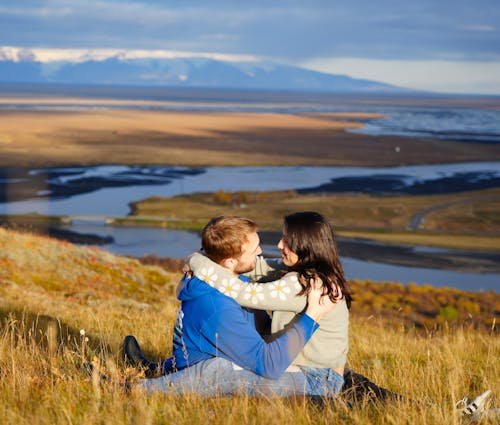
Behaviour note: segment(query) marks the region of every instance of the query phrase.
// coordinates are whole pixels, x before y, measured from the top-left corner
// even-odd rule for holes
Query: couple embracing
[[[126,336],[124,343],[124,353],[129,362],[145,369],[146,379],[139,381],[139,385],[148,392],[159,391],[178,394],[195,393],[203,396],[246,394],[253,396],[285,396],[302,395],[334,398],[343,388],[358,384],[358,391],[371,392],[382,399],[391,396],[390,392],[373,384],[363,376],[344,370],[348,348],[348,329],[351,292],[339,259],[333,228],[323,216],[315,212],[298,212],[284,217],[283,235],[278,245],[282,254],[280,260],[267,260],[263,259],[256,223],[248,219],[236,217],[218,217],[211,220],[202,231],[202,253],[193,254],[189,260],[189,267],[178,287],[178,297],[181,303],[174,329],[173,356],[160,363],[152,363],[144,357],[134,336]]]

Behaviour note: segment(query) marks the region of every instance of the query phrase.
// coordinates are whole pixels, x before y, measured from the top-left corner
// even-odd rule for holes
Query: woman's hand
[[[193,276],[193,273],[191,269],[189,264],[191,257],[195,255],[196,254],[202,254],[203,256],[203,253],[199,251],[195,251],[187,256],[184,261],[184,264],[182,268],[182,273],[188,277],[190,277],[189,278]]]
[[[307,308],[305,313],[318,322],[323,315],[331,311],[335,307],[336,303],[332,302],[328,296],[323,294],[323,289],[321,285],[317,285],[316,282],[311,282],[311,288],[307,296],[308,304]]]

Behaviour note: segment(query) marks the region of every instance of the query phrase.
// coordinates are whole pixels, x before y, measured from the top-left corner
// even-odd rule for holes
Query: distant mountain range
[[[370,80],[357,79],[342,75],[327,74],[296,67],[266,62],[233,62],[203,58],[180,58],[128,59],[113,57],[102,60],[89,59],[75,62],[62,60],[47,62],[38,61],[34,55],[25,54],[21,57],[12,58],[2,52],[0,47],[0,83],[27,83],[123,85],[182,87],[287,90],[337,92],[402,93],[410,90]]]

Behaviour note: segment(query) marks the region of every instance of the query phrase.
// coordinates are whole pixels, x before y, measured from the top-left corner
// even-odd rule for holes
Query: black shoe
[[[142,352],[138,342],[134,336],[130,335],[125,337],[123,344],[123,352],[125,359],[130,366],[138,367],[144,370],[145,378],[153,378],[157,377],[161,375],[161,364],[159,363],[152,362],[145,358]]]
[[[344,384],[342,388],[342,393],[355,401],[361,401],[366,398],[371,401],[381,401],[383,402],[392,400],[395,401],[397,400],[402,401],[404,398],[400,395],[377,385],[361,374],[356,373],[349,369],[346,369],[344,373]]]

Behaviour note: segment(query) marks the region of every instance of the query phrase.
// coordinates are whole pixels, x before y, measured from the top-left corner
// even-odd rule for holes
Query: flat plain
[[[379,118],[380,114],[339,113],[295,115],[271,113],[209,112],[190,112],[125,109],[56,110],[0,110],[0,166],[38,167],[106,164],[175,165],[199,166],[288,165],[340,165],[377,167],[414,164],[429,164],[471,161],[494,161],[500,159],[500,144],[482,144],[419,138],[368,136],[344,131],[361,127],[367,118]],[[86,106],[89,100],[84,98],[79,106]]]

